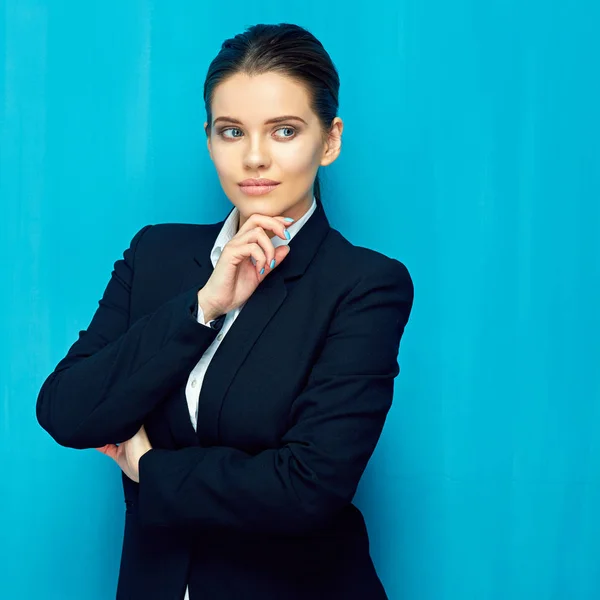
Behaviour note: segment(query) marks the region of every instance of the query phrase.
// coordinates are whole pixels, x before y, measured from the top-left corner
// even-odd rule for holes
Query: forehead
[[[262,121],[285,114],[293,114],[304,118],[308,121],[310,117],[309,97],[303,85],[285,76],[273,72],[252,76],[242,73],[237,73],[231,76],[217,86],[213,95],[212,106],[213,120],[222,115],[239,119],[245,122]]]

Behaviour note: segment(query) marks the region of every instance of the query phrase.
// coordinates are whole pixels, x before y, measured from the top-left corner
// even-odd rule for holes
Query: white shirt
[[[204,377],[209,364],[217,349],[235,320],[240,313],[244,305],[244,304],[226,314],[221,330],[189,375],[185,391],[190,417],[193,427],[197,429],[198,400]],[[239,223],[239,212],[236,206],[226,220],[214,243],[210,256],[214,268],[226,243],[230,241],[238,231]],[[289,243],[314,212],[317,206],[315,198],[313,198],[313,203],[307,212],[298,220],[286,228],[290,235],[290,240],[283,239],[277,235],[271,239],[274,247]],[[205,321],[202,309],[198,305],[198,322],[204,325],[209,326]],[[188,588],[186,586],[185,600],[189,600]]]

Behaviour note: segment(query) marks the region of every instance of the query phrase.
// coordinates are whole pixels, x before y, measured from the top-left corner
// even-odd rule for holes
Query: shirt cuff
[[[212,323],[212,320],[207,323],[206,324],[205,319],[203,311],[201,307],[198,302],[197,307],[197,322],[208,327],[210,327],[210,323]]]

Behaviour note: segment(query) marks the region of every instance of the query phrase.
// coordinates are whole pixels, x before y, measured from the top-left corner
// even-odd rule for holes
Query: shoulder
[[[137,231],[133,237],[130,246],[137,254],[145,254],[184,253],[197,249],[199,244],[209,236],[215,237],[223,222],[206,224],[171,223],[147,224]]]
[[[218,223],[202,224],[178,223],[166,223],[150,224],[146,225],[136,232],[135,237],[143,237],[144,244],[159,244],[168,241],[176,240],[180,243],[188,242],[192,243],[196,242],[201,236],[206,235],[218,230],[222,226],[222,222]]]
[[[401,261],[376,250],[353,244],[336,229],[331,228],[325,242],[322,247],[325,261],[335,265],[336,274],[347,281],[353,281],[357,284],[362,281],[372,282],[373,285],[390,283],[401,288],[412,297],[414,290],[412,278],[406,265]]]

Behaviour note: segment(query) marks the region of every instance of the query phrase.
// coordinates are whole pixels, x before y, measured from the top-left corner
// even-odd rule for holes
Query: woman
[[[370,249],[355,246],[329,225],[320,196],[317,170],[339,157],[343,124],[337,114],[339,81],[335,67],[321,44],[307,31],[293,24],[255,26],[225,42],[210,66],[205,83],[207,144],[224,191],[234,207],[224,221],[207,225],[164,224],[142,227],[116,265],[93,319],[42,386],[37,403],[37,420],[59,444],[74,448],[96,448],[113,458],[122,469],[126,516],[117,599],[315,599],[374,600],[387,597],[370,559],[368,538],[362,515],[350,501],[378,440],[391,402],[400,340],[412,306],[414,285],[404,264]]]

